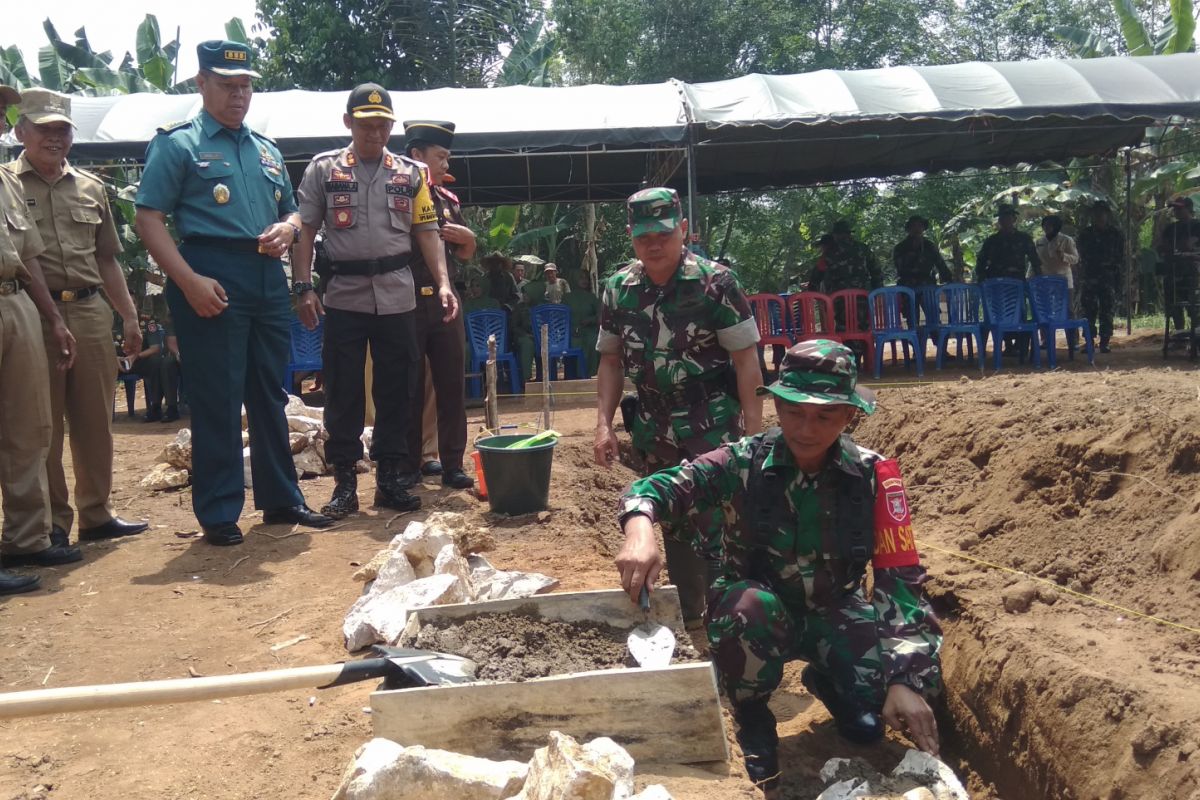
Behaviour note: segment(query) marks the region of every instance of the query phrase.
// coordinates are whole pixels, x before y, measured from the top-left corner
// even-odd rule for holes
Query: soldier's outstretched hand
[[[608,468],[617,459],[619,454],[617,437],[610,426],[597,427],[594,445],[594,459],[597,464]]]
[[[639,514],[628,517],[624,525],[625,542],[614,560],[620,574],[622,588],[636,605],[643,585],[653,591],[654,584],[663,567],[663,559],[659,549],[650,517]]]
[[[886,723],[894,729],[907,732],[919,749],[934,756],[938,755],[939,745],[936,721],[932,710],[923,696],[910,688],[901,684],[893,684],[888,689],[887,695],[882,711],[882,715]]]

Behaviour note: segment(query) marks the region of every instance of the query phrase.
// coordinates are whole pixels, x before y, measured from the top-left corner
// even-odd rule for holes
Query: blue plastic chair
[[[911,287],[893,286],[873,290],[868,293],[867,303],[870,313],[871,331],[874,353],[874,376],[877,380],[881,377],[884,344],[892,342],[892,359],[896,361],[895,343],[901,343],[906,368],[910,361],[908,347],[912,347],[917,377],[924,376],[924,354],[916,327],[917,297]]]
[[[586,360],[582,349],[570,346],[571,321],[570,308],[563,304],[542,304],[531,309],[531,318],[534,341],[536,380],[542,381],[541,327],[544,323],[549,327],[548,336],[550,379],[555,381],[557,374],[556,362],[562,361],[567,379],[578,379],[586,376]],[[574,369],[570,362],[574,359]]]
[[[1043,344],[1048,351],[1048,364],[1051,369],[1056,368],[1056,330],[1063,330],[1067,343],[1069,360],[1073,360],[1076,344],[1076,332],[1082,332],[1089,365],[1094,365],[1094,346],[1089,322],[1085,319],[1069,319],[1070,294],[1065,276],[1036,276],[1027,282],[1034,321],[1039,325]]]
[[[916,327],[919,341],[923,351],[929,340],[937,338],[942,319],[937,285],[923,285],[914,288],[921,317]]]
[[[118,373],[117,380],[124,385],[127,404],[127,416],[132,417],[136,416],[136,391],[138,382],[142,379],[141,375],[135,372]],[[112,414],[114,421],[116,418],[116,398],[115,394],[113,400]]]
[[[938,326],[936,369],[942,370],[951,335],[957,339],[957,355],[961,360],[963,352],[962,342],[965,337],[968,343],[968,357],[975,356],[980,370],[984,369],[985,327],[981,318],[981,297],[979,287],[973,284],[953,283],[937,287],[937,300],[939,307],[944,300],[947,309],[946,320]]]
[[[1035,341],[1039,328],[1039,324],[1026,314],[1027,289],[1024,280],[1009,278],[996,278],[983,281],[980,285],[984,314],[985,331],[991,335],[995,370],[1000,371],[1002,364],[1002,353],[1003,337],[1007,334],[1028,334],[1032,345],[1032,360],[1035,367],[1041,368],[1040,350]],[[1023,342],[1018,351],[1019,362],[1023,363],[1025,356]]]
[[[318,324],[314,330],[309,331],[299,319],[293,319],[290,324],[290,346],[289,361],[285,369],[284,390],[289,394],[297,394],[295,383],[295,375],[299,373],[320,372],[323,368],[322,356],[324,319],[318,316]]]
[[[505,311],[493,309],[486,309],[468,313],[465,317],[466,337],[470,350],[469,373],[477,375],[481,372],[488,359],[488,339],[492,334],[496,336],[497,353],[496,360],[498,369],[502,368],[507,369],[509,394],[520,394],[517,360],[515,356],[509,349],[509,337]],[[468,397],[482,397],[481,382],[478,377],[470,377],[465,384]]]

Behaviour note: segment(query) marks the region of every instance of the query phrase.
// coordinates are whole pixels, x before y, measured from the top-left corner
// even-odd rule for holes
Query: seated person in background
[[[595,375],[599,360],[599,354],[595,349],[599,331],[599,299],[591,290],[589,274],[581,269],[576,275],[576,288],[562,300],[571,309],[572,323],[572,346],[582,348],[586,358],[588,376]]]
[[[147,422],[179,420],[178,398],[177,361],[167,352],[166,331],[153,318],[145,320],[143,334],[143,349],[138,353],[131,369],[143,378],[147,412],[142,421]],[[167,413],[165,417],[162,408],[164,397],[167,401]]]
[[[513,267],[511,260],[497,251],[481,258],[481,265],[485,271],[488,281],[488,295],[497,301],[501,306],[510,311],[518,304],[520,297],[512,271]]]
[[[479,281],[473,280],[467,282],[467,295],[463,303],[464,313],[483,310],[502,310],[500,303],[492,297],[485,295]]]

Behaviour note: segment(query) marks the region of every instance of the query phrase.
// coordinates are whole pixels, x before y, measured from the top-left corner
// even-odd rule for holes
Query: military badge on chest
[[[281,175],[282,168],[280,163],[273,155],[266,146],[260,147],[260,164],[267,172],[274,176]]]
[[[219,183],[214,186],[212,191],[215,202],[221,205],[228,203],[230,196],[229,187],[222,183]]]
[[[407,213],[411,212],[411,203],[409,197],[397,195],[391,197],[391,207],[394,211],[399,212]]]
[[[353,224],[353,210],[348,208],[339,208],[334,211],[333,220],[335,228],[350,228]]]

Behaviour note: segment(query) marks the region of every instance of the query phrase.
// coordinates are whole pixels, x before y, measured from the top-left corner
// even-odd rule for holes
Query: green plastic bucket
[[[530,438],[532,434],[489,436],[476,441],[475,445],[481,456],[488,489],[488,502],[493,512],[511,515],[519,515],[547,509],[553,452],[556,441],[517,450],[505,449],[512,443]]]

